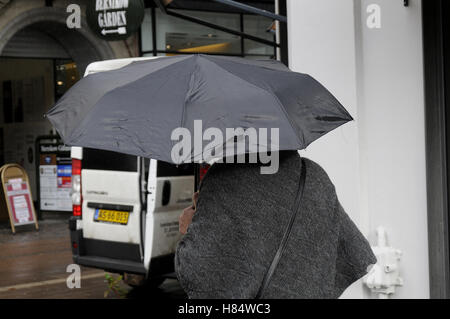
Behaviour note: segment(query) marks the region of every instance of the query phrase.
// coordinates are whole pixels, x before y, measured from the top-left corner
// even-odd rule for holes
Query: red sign
[[[34,218],[32,207],[31,196],[26,182],[21,181],[19,182],[6,183],[7,193],[7,197],[12,211],[13,221],[14,225],[19,225],[30,224],[35,223]]]

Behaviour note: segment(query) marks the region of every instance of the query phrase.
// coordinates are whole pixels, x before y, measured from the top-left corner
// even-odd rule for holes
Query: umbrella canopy
[[[272,139],[272,129],[277,129],[279,136],[278,149],[283,150],[301,150],[318,138],[352,119],[350,115],[331,93],[309,75],[293,72],[277,61],[257,61],[231,57],[200,55],[187,55],[134,62],[120,69],[88,75],[75,84],[46,115],[67,145],[96,148],[152,158],[175,163],[209,161],[203,154],[206,149],[225,144],[229,138],[212,140],[211,136],[201,141],[200,147],[193,142],[190,153],[174,160],[172,151],[176,142],[173,138],[175,129],[184,128],[194,136],[202,133],[209,128],[214,128],[216,133],[221,132],[225,138],[229,128],[255,129],[258,133],[265,128]],[[259,135],[257,141],[252,139],[253,146],[264,147],[272,142]],[[252,152],[253,148],[247,145],[244,152]],[[223,156],[217,152],[212,155]]]

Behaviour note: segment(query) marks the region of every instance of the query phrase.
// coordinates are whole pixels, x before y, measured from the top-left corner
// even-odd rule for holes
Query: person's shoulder
[[[327,191],[335,192],[335,187],[328,174],[323,167],[316,162],[310,159],[303,157],[303,161],[306,166],[307,176],[310,177],[310,182],[315,184],[316,189],[324,189]]]
[[[310,159],[306,157],[301,157],[302,161],[306,163],[307,168],[308,168],[311,170],[317,171],[317,173],[327,175],[326,171],[325,170],[322,166],[313,160]]]
[[[236,168],[237,168],[235,164],[227,163],[223,163],[215,162],[217,163],[213,163],[207,171],[203,178],[205,180],[211,179],[214,178],[220,178],[229,177],[236,173]]]
[[[245,180],[254,171],[254,167],[252,165],[246,164],[218,163],[213,163],[207,171],[203,178],[201,182],[201,187],[203,188],[206,186],[216,187],[216,184],[220,184],[224,186],[231,184],[235,184],[240,181]]]

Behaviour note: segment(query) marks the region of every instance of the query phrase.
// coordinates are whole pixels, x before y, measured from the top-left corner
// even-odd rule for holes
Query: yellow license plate
[[[126,225],[128,223],[129,213],[130,212],[101,209],[96,209],[94,217],[94,221],[101,222],[114,223]]]

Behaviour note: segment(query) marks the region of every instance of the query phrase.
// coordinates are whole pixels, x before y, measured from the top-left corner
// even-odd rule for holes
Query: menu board
[[[69,147],[57,142],[49,142],[45,143],[41,143],[38,145],[40,153],[39,156],[39,183],[40,211],[72,211],[71,190],[71,179],[72,163],[70,155],[70,147]]]
[[[16,233],[16,226],[34,224],[37,231],[39,228],[36,216],[29,182],[29,178],[24,168],[17,164],[4,164],[0,169],[0,179],[1,183],[0,194],[1,198],[0,203],[0,209],[2,212],[7,211],[12,232]]]
[[[11,209],[12,219],[12,223],[16,226],[35,223],[34,214],[33,214],[31,198],[30,190],[28,188],[28,184],[20,178],[16,179],[11,179],[5,184],[6,188],[6,195]]]

